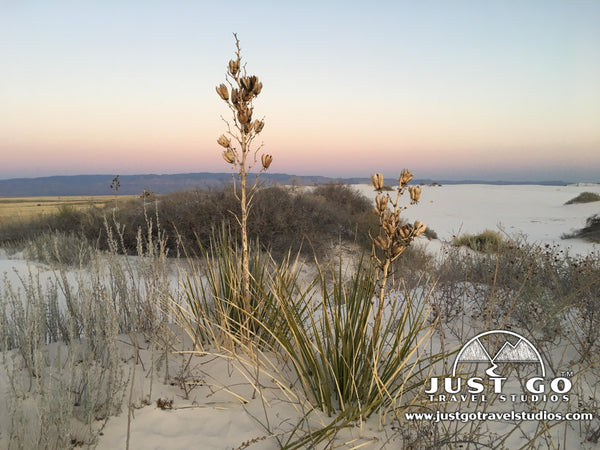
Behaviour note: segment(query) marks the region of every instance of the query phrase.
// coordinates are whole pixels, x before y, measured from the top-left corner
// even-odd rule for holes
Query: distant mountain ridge
[[[84,175],[54,176],[35,178],[19,178],[0,180],[0,197],[56,196],[83,195],[109,195],[113,193],[110,187],[111,181],[116,175]],[[144,190],[150,190],[158,194],[162,194],[185,189],[205,188],[225,186],[232,183],[232,173],[222,173],[203,172],[199,173],[169,174],[160,175],[156,174],[124,175],[119,176],[120,184],[119,194],[132,195],[139,194]],[[333,177],[280,174],[261,174],[261,181],[267,184],[297,184],[301,185],[320,184],[330,182],[342,182],[348,184],[370,183],[370,179],[366,177],[337,178]],[[531,182],[518,182],[467,180],[457,181],[445,180],[415,179],[414,184],[430,184],[436,182],[442,184],[484,184],[503,185],[520,184],[543,185],[562,185],[569,184],[561,181]]]

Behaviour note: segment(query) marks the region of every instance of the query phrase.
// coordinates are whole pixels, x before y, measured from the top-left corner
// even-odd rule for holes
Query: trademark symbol
[[[574,376],[574,372],[572,371],[561,371],[560,374],[560,376],[566,378],[570,378]]]

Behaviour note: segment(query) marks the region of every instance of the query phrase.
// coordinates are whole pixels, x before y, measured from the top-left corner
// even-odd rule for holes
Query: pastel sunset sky
[[[33,177],[52,175],[226,172],[231,168],[222,160],[216,139],[226,128],[220,116],[228,117],[229,111],[214,90],[225,78],[226,64],[234,55],[233,31],[238,33],[248,73],[257,75],[265,85],[255,104],[255,118],[265,117],[264,151],[275,156],[270,171],[289,174],[368,177],[374,171],[395,177],[404,166],[418,178],[451,179],[600,181],[600,0],[514,0],[334,1],[216,1],[100,0],[94,1],[0,0],[0,178]]]

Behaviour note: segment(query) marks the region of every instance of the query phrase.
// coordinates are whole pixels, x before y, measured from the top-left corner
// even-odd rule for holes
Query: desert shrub
[[[424,234],[428,239],[432,240],[434,239],[438,239],[438,235],[436,231],[430,227],[429,227],[425,230]]]
[[[369,232],[365,230],[358,231],[354,218],[365,213],[368,208],[368,200],[361,201],[359,194],[347,187],[327,188],[313,192],[292,193],[289,189],[282,187],[265,187],[257,192],[253,202],[253,206],[248,215],[248,235],[252,240],[260,236],[262,244],[278,255],[285,254],[290,248],[294,252],[301,249],[306,253],[310,253],[316,249],[319,253],[326,251],[330,243],[339,240],[354,240],[358,233],[364,238]],[[240,209],[235,200],[233,189],[226,188],[222,190],[198,191],[191,195],[192,203],[183,203],[166,196],[159,204],[159,214],[165,224],[172,227],[170,235],[178,234],[189,247],[197,238],[206,245],[214,231],[224,223],[238,238],[234,214]]]
[[[368,234],[368,227],[373,223],[363,219],[357,227],[356,218],[361,217],[369,210],[368,200],[348,186],[327,186],[310,191],[294,193],[287,187],[264,187],[257,192],[248,216],[247,228],[249,237],[254,240],[260,236],[261,244],[280,257],[289,250],[293,252],[301,250],[308,255],[316,250],[319,254],[325,252],[330,244],[339,240],[355,240],[359,235],[364,243]],[[207,246],[213,233],[223,224],[230,229],[235,239],[239,238],[234,215],[239,213],[232,187],[219,190],[189,191],[166,195],[157,203],[161,220],[170,236],[178,235],[186,248],[191,248],[197,239]]]
[[[197,250],[197,241],[207,246],[213,233],[223,225],[231,229],[234,238],[239,238],[235,214],[239,214],[240,207],[232,186],[219,189],[187,190],[156,196],[154,200],[145,198],[121,200],[118,209],[110,207],[103,209],[94,207],[86,211],[79,211],[67,207],[54,214],[17,224],[6,224],[0,228],[0,244],[13,246],[29,240],[39,241],[37,236],[56,232],[65,236],[74,236],[87,239],[94,248],[108,250],[105,217],[114,229],[114,223],[118,222],[122,228],[120,237],[123,250],[131,254],[136,254],[138,229],[145,229],[149,217],[156,223],[160,222],[167,237],[167,246],[171,255],[176,255],[184,246],[188,251]],[[319,257],[327,256],[334,244],[341,242],[354,242],[365,248],[370,248],[370,237],[377,229],[377,219],[367,198],[350,186],[341,184],[324,184],[311,189],[295,190],[279,186],[263,187],[257,191],[248,218],[247,228],[249,239],[254,240],[260,236],[261,245],[279,259],[289,251],[295,252],[301,250],[306,256],[316,252]],[[425,235],[435,239],[435,232],[427,228]],[[153,232],[156,238],[157,228]]]
[[[596,193],[590,192],[585,192],[581,193],[576,197],[566,202],[565,205],[584,203],[588,203],[598,201],[600,201],[600,195]]]
[[[35,273],[30,273],[19,280],[19,287],[4,279],[4,292],[0,293],[0,316],[2,323],[2,349],[10,387],[8,394],[11,422],[8,435],[11,448],[69,448],[75,442],[93,444],[98,435],[94,424],[120,412],[122,393],[126,383],[117,346],[119,324],[117,312],[102,294],[101,282],[93,277],[89,280],[81,278],[76,283],[68,282],[63,271],[46,288]],[[60,305],[64,301],[58,293],[68,293],[68,309]],[[31,409],[23,408],[24,402],[29,402]]]
[[[254,238],[260,236],[262,242],[277,256],[285,253],[289,250],[295,252],[300,250],[305,254],[315,253],[319,256],[324,256],[331,248],[333,243],[344,242],[356,242],[362,245],[367,245],[369,233],[376,225],[368,199],[349,186],[338,184],[325,184],[312,189],[294,193],[289,188],[279,187],[265,188],[258,192],[248,219],[249,234]]]
[[[340,183],[327,183],[315,187],[311,194],[324,197],[327,201],[352,214],[356,214],[367,210],[372,207],[371,202],[363,195],[358,191],[347,185]]]
[[[596,214],[586,219],[586,225],[581,229],[569,234],[563,234],[562,237],[564,239],[576,238],[580,238],[591,242],[600,243],[600,215]]]
[[[409,289],[413,289],[424,282],[423,272],[435,271],[435,259],[426,249],[426,247],[418,244],[413,244],[404,251],[403,255],[392,263],[390,269],[390,276],[402,281]]]
[[[0,340],[1,360],[6,371],[7,401],[8,414],[11,419],[7,430],[0,430],[10,448],[71,448],[77,446],[95,446],[101,429],[108,419],[122,410],[126,384],[135,382],[131,376],[128,381],[119,344],[125,333],[130,337],[132,346],[137,348],[137,333],[145,333],[150,342],[168,342],[164,311],[168,287],[164,235],[149,219],[145,233],[137,232],[137,261],[122,257],[121,224],[115,223],[106,230],[109,252],[87,251],[88,264],[85,271],[68,271],[65,262],[71,258],[77,260],[86,244],[85,239],[63,234],[46,234],[27,247],[27,252],[59,263],[52,279],[43,280],[33,267],[26,273],[20,273],[16,282],[10,281],[5,273],[0,292]],[[135,354],[134,365],[139,355]]]
[[[85,266],[90,260],[94,251],[89,241],[79,233],[67,233],[60,231],[54,232],[45,232],[34,236],[25,243],[24,255],[27,259],[48,264],[64,264],[72,266]]]
[[[464,246],[476,251],[489,253],[498,251],[503,242],[503,239],[499,232],[486,229],[481,233],[474,235],[467,233],[465,233],[453,238],[453,245],[458,246]]]
[[[584,257],[575,257],[557,246],[532,244],[521,238],[506,239],[495,253],[478,253],[459,251],[448,252],[437,269],[439,278],[438,291],[452,310],[453,299],[467,297],[467,304],[476,305],[475,315],[497,321],[494,326],[511,325],[534,331],[546,339],[554,339],[564,334],[562,321],[565,311],[571,311],[580,318],[580,332],[587,336],[582,340],[598,345],[597,329],[600,306],[596,300],[600,294],[600,255],[594,254]]]
[[[104,235],[104,216],[109,213],[108,209],[102,209],[95,206],[84,211],[78,210],[68,205],[61,205],[57,212],[40,217],[33,217],[4,224],[0,227],[0,243],[4,246],[23,246],[25,242],[33,239],[40,235],[56,233],[67,235],[74,235],[85,238],[91,243],[97,244]]]
[[[595,357],[600,349],[600,304],[598,300],[600,296],[600,254],[595,253],[584,256],[580,256],[573,258],[568,258],[563,276],[566,280],[567,287],[573,298],[572,302],[577,311],[578,334],[582,337],[579,342],[582,355],[586,358]]]

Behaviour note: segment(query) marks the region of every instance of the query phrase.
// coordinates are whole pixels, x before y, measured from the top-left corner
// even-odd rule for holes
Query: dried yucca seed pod
[[[411,236],[412,228],[406,225],[403,225],[398,231],[398,233],[403,240],[408,240]]]
[[[414,236],[418,236],[426,231],[427,226],[425,225],[420,221],[416,221],[413,226],[413,232]]]
[[[379,236],[374,240],[374,242],[379,248],[384,249],[387,247],[386,242],[383,237]]]
[[[245,76],[240,79],[241,84],[243,88],[247,91],[252,91],[252,87],[253,85],[252,81],[252,77]]]
[[[420,199],[421,191],[422,190],[420,186],[411,186],[410,188],[409,186],[409,191],[411,200],[413,203],[417,203]]]
[[[239,104],[240,98],[238,89],[234,88],[232,90],[231,96],[231,100],[234,105],[235,105]]]
[[[233,164],[235,161],[235,154],[230,147],[225,151],[224,151],[222,155],[225,161],[231,164]]]
[[[221,135],[217,140],[218,144],[225,148],[229,148],[230,146],[230,140],[225,135]]]
[[[255,120],[254,123],[254,130],[256,133],[260,133],[262,130],[264,126],[264,122],[259,120]]]
[[[383,176],[380,172],[375,174],[371,176],[372,183],[374,187],[377,191],[381,191],[383,187],[383,183],[384,181]]]
[[[386,210],[388,201],[388,197],[386,196],[379,195],[376,197],[377,211],[382,212]]]
[[[249,123],[251,120],[252,111],[248,109],[240,109],[238,112],[237,117],[241,125]]]
[[[383,227],[387,235],[391,236],[396,232],[396,228],[397,228],[393,222],[394,221],[389,220],[385,220],[382,224],[382,228]]]
[[[407,248],[402,244],[398,243],[393,247],[392,252],[392,258],[396,258]]]
[[[217,88],[216,86],[216,90],[219,95],[224,101],[228,101],[229,97],[229,95],[227,87],[225,84],[220,84]]]
[[[263,167],[264,169],[268,169],[271,164],[273,157],[272,156],[267,154],[263,154],[261,158]]]
[[[403,169],[401,172],[399,180],[399,184],[401,185],[405,185],[413,178],[413,174],[409,171],[407,169]]]
[[[252,91],[248,91],[244,89],[242,89],[242,100],[247,103],[251,101],[253,97],[253,95]]]
[[[239,61],[234,60],[230,60],[229,63],[229,73],[233,76],[235,76],[239,70],[240,65],[239,62]]]
[[[257,81],[255,85],[254,83],[253,89],[252,91],[255,96],[258,96],[262,90],[262,83]]]

